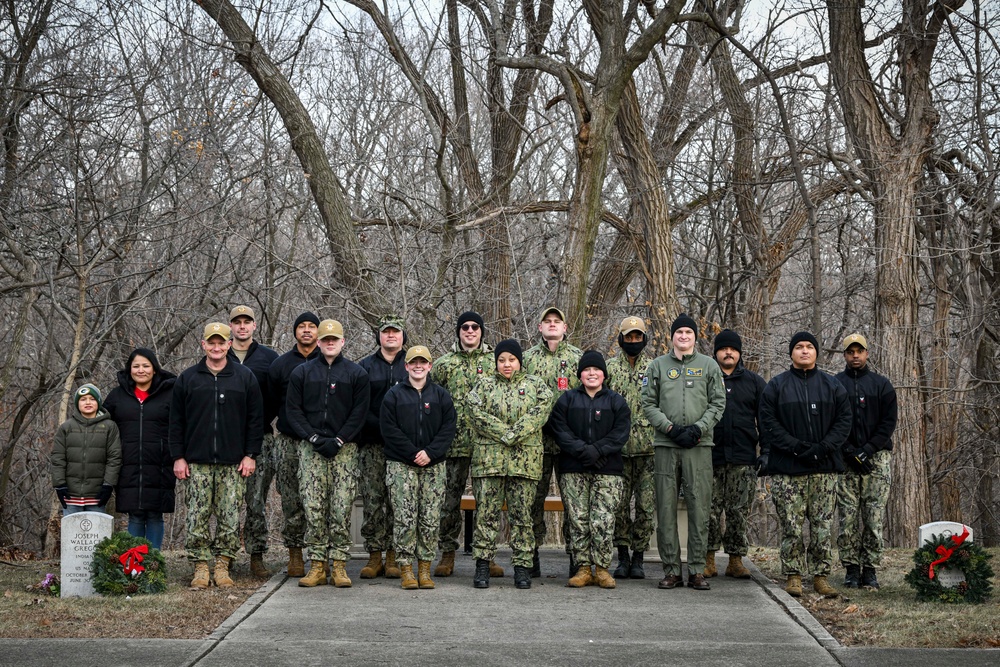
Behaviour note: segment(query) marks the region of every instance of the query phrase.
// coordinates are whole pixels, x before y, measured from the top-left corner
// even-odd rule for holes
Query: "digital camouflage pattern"
[[[534,496],[535,482],[527,478],[504,476],[477,477],[473,476],[473,487],[477,505],[473,538],[473,556],[477,559],[494,560],[497,552],[496,542],[499,531],[502,507],[506,502],[512,553],[512,561],[515,566],[531,567],[534,547],[534,540],[531,521],[531,506]]]
[[[298,470],[299,468],[298,439],[279,432],[274,435],[275,455],[279,461],[275,481],[280,496],[284,525],[282,531],[283,541],[286,548],[303,548],[305,544],[305,532],[306,528],[305,513],[299,486]]]
[[[714,467],[713,480],[712,509],[709,519],[709,551],[717,551],[724,546],[725,552],[731,556],[747,556],[749,547],[748,530],[750,512],[757,479],[753,466],[727,464]],[[722,531],[722,519],[725,514],[725,532]]]
[[[397,562],[402,565],[411,565],[414,559],[421,561],[430,561],[434,559],[438,542],[441,509],[445,493],[445,463],[424,467],[416,467],[396,461],[386,461],[386,480],[393,513],[395,519],[393,537]]]
[[[474,424],[463,399],[478,383],[481,379],[494,373],[496,367],[491,347],[485,343],[475,350],[467,351],[463,350],[459,342],[455,342],[450,353],[446,354],[433,363],[432,374],[433,381],[446,388],[453,398],[457,419],[456,436],[449,450],[448,458],[471,457],[474,444],[479,438]],[[465,481],[463,480],[463,493]]]
[[[442,552],[456,551],[459,546],[458,538],[463,525],[460,503],[466,489],[471,467],[471,456],[457,457],[449,456],[444,463],[445,469],[445,496],[441,510],[441,515],[439,535],[439,547]]]
[[[247,510],[243,530],[244,551],[251,554],[267,552],[269,532],[266,515],[266,502],[271,483],[280,464],[280,455],[272,434],[263,435],[262,452],[256,457],[256,467],[254,472],[246,481],[245,502]]]
[[[552,392],[548,408],[549,414],[562,392],[575,388],[581,384],[576,370],[583,351],[566,341],[561,341],[554,352],[549,351],[548,347],[543,340],[523,353],[523,370],[528,374],[542,379]],[[545,453],[558,455],[560,450],[554,439],[546,434],[544,437]],[[560,388],[560,379],[564,380],[564,386]]]
[[[393,548],[393,512],[389,499],[389,493],[386,483],[387,462],[382,446],[378,444],[370,444],[359,448],[359,461],[362,499],[363,503],[363,518],[361,533],[367,552],[384,552]]]
[[[185,546],[189,561],[208,561],[213,556],[225,556],[235,560],[240,548],[239,518],[240,502],[244,496],[246,483],[236,465],[210,464],[189,464],[190,476],[184,483],[186,515],[186,537]],[[214,539],[211,534],[210,519],[214,515],[216,519],[216,529]]]
[[[642,456],[651,456],[653,452],[653,429],[643,411],[641,395],[646,372],[652,358],[644,352],[639,354],[634,367],[629,364],[627,356],[623,351],[606,361],[608,375],[605,385],[623,396],[631,411],[632,418],[630,436],[622,452],[623,457]]]
[[[874,471],[867,475],[860,475],[852,471],[843,474],[838,482],[837,496],[840,516],[838,546],[840,562],[845,566],[849,564],[872,567],[879,567],[883,552],[883,523],[891,479],[891,450],[880,450],[873,456]]]
[[[781,532],[780,556],[783,575],[804,574],[827,576],[831,573],[832,553],[832,527],[839,474],[824,473],[800,476],[772,475],[771,489]],[[803,538],[803,529],[807,519],[809,523],[810,541],[808,551],[808,560]]]
[[[576,565],[610,567],[614,549],[613,540],[615,517],[622,499],[623,481],[620,476],[589,473],[565,473],[561,480],[562,496],[570,529],[570,551]]]
[[[654,517],[655,505],[654,465],[652,450],[649,455],[632,456],[624,458],[622,501],[619,505],[615,520],[614,545],[627,547],[634,551],[643,552],[648,550],[655,525]]]
[[[329,559],[343,561],[350,560],[349,550],[352,544],[350,532],[351,510],[357,494],[359,475],[357,443],[345,443],[334,458],[329,459],[315,452],[311,443],[299,440],[299,483],[305,511],[306,523],[305,542],[309,560],[325,561]]]

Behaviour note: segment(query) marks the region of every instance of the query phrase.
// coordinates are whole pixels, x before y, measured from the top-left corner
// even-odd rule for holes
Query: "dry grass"
[[[207,636],[259,588],[263,581],[250,576],[247,559],[238,564],[233,575],[236,586],[228,591],[214,588],[203,591],[192,591],[187,588],[193,570],[181,552],[166,552],[169,587],[165,594],[138,596],[129,599],[114,597],[71,598],[63,599],[30,589],[50,572],[59,573],[58,562],[32,560],[23,554],[4,553],[0,569],[0,638],[146,638],[199,639]],[[277,571],[280,563],[268,562],[271,571]]]
[[[902,579],[912,567],[913,549],[891,549],[886,551],[883,565],[877,573],[881,587],[879,591],[849,590],[842,587],[844,571],[836,561],[830,581],[843,594],[838,599],[823,599],[811,594],[810,580],[803,581],[807,593],[799,601],[836,639],[846,646],[938,648],[1000,648],[1000,601],[997,580],[994,576],[994,597],[985,604],[948,604],[916,601],[915,593]],[[775,582],[784,585],[777,549],[757,548],[752,550],[751,558],[761,571]],[[1000,565],[1000,549],[988,549],[994,557],[990,562],[995,572]]]

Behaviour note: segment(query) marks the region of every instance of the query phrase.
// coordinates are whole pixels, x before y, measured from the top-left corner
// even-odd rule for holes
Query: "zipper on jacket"
[[[215,395],[213,415],[213,463],[218,463],[218,407],[219,403],[218,384],[218,376],[213,373]]]
[[[143,402],[139,401],[140,414],[139,425],[139,506],[138,510],[143,511],[142,497],[143,489],[143,437],[144,415],[144,407]]]

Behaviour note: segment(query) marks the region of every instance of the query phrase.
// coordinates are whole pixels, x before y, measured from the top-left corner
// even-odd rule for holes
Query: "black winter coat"
[[[258,382],[264,403],[264,427],[265,433],[271,433],[271,425],[277,415],[277,408],[272,406],[271,402],[267,400],[268,395],[268,375],[270,366],[278,357],[277,352],[270,348],[260,344],[256,341],[252,341],[242,362],[231,347],[227,355],[228,360],[235,363],[240,363],[253,372]]]
[[[888,379],[870,370],[866,366],[858,371],[849,368],[835,376],[847,392],[853,416],[853,426],[844,447],[845,454],[849,454],[869,443],[875,451],[892,450],[892,438],[897,422],[897,398],[894,388]]]
[[[277,415],[277,431],[293,438],[299,438],[286,417],[286,402],[288,386],[292,372],[307,361],[315,358],[320,354],[318,346],[314,348],[308,357],[303,356],[296,346],[273,361],[269,367],[267,392],[265,399],[267,406],[264,413]]]
[[[723,372],[723,379],[726,392],[726,408],[721,420],[714,428],[712,458],[714,466],[735,465],[750,465],[755,463],[757,458],[758,432],[757,417],[760,397],[767,383],[761,376],[747,369],[739,362],[731,374],[727,376]]]
[[[177,380],[174,374],[160,369],[155,374],[146,400],[140,404],[134,393],[135,383],[128,369],[117,372],[118,385],[110,392],[103,406],[118,426],[122,450],[122,465],[115,493],[117,510],[123,512],[146,511],[168,513],[174,512],[176,479],[172,469],[173,459],[168,448],[169,420],[173,386]]]
[[[769,454],[767,472],[771,474],[800,475],[843,472],[845,468],[841,448],[851,430],[851,413],[846,391],[834,377],[815,368],[807,371],[793,368],[775,377],[767,384],[761,397],[758,417],[761,434],[761,451]],[[822,447],[823,453],[819,461],[807,461],[794,453],[805,445],[819,443]]]
[[[603,387],[592,399],[587,393],[585,388],[581,386],[562,393],[552,410],[548,423],[548,427],[560,449],[559,468],[560,473],[591,473],[621,475],[623,471],[622,451],[629,437],[631,424],[631,411],[625,399],[615,391]],[[587,466],[581,458],[585,445],[594,445],[601,455],[596,465]]]
[[[364,425],[357,439],[359,444],[372,444],[381,445],[383,441],[380,425],[380,416],[383,399],[391,388],[407,380],[408,376],[404,363],[405,355],[403,351],[398,352],[391,363],[385,360],[380,349],[363,359],[358,363],[368,374],[370,386],[370,397],[369,408]]]
[[[356,442],[356,437],[364,421],[369,405],[369,384],[367,374],[358,364],[346,359],[340,353],[330,365],[321,354],[294,369],[290,378],[286,400],[286,416],[298,439],[308,440],[314,434],[324,437],[339,437],[343,443]]]
[[[415,455],[423,449],[431,459],[429,466],[444,461],[456,433],[457,418],[451,395],[441,386],[429,381],[419,393],[407,380],[389,389],[384,398],[380,412],[381,433],[384,443],[384,451],[387,459],[418,467],[414,462]]]

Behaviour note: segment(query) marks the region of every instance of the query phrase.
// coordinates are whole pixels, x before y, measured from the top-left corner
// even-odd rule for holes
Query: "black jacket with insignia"
[[[420,392],[412,386],[408,379],[389,388],[382,403],[380,413],[381,432],[386,459],[400,462],[415,466],[414,458],[422,449],[431,459],[429,466],[444,461],[456,433],[457,416],[451,396],[443,387],[429,380]]]
[[[715,445],[712,451],[713,466],[722,466],[726,464],[741,465],[750,465],[756,462],[759,436],[757,419],[760,397],[766,385],[764,379],[759,375],[745,368],[740,360],[731,374],[727,376],[723,372],[723,380],[726,392],[726,406],[722,418],[714,428],[713,437]]]
[[[623,397],[616,392],[602,387],[592,399],[584,387],[580,386],[562,393],[551,413],[548,425],[560,449],[559,468],[560,473],[580,473],[584,472],[619,475],[623,472],[622,450],[629,437],[631,422],[631,410]],[[581,459],[585,445],[594,445],[601,455],[596,465],[588,466]]]

